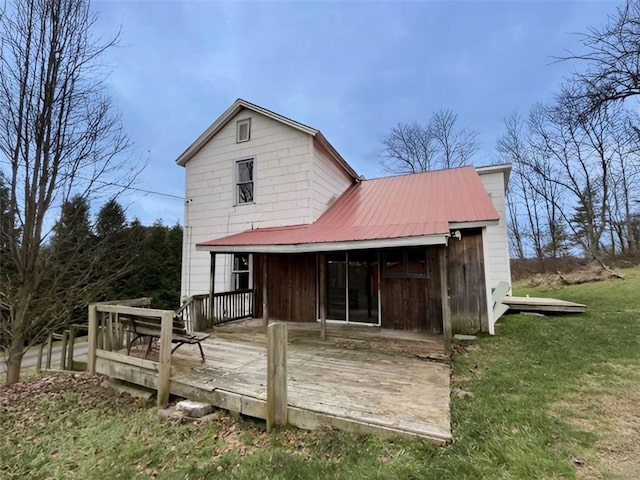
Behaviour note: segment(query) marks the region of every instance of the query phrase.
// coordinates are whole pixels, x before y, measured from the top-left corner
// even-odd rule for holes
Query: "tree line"
[[[602,27],[590,29],[580,37],[584,52],[564,56],[557,60],[579,62],[579,69],[560,86],[552,103],[534,105],[526,116],[514,114],[505,119],[505,131],[497,143],[495,157],[499,163],[511,163],[513,168],[508,189],[507,220],[512,258],[535,258],[542,262],[570,255],[599,260],[609,256],[637,254],[640,250],[640,119],[635,109],[629,107],[628,100],[640,93],[640,3],[628,0]],[[383,139],[382,164],[387,171],[402,173],[433,170],[470,164],[478,148],[475,131],[459,127],[456,114],[446,110],[435,112],[425,125],[400,123]]]
[[[32,294],[29,322],[25,322],[19,332],[24,347],[39,343],[52,331],[62,329],[73,323],[86,323],[87,305],[92,302],[143,297],[151,297],[154,308],[173,309],[179,307],[182,236],[183,231],[181,225],[166,226],[160,219],[150,226],[142,225],[138,219],[127,220],[124,208],[115,198],[108,200],[92,217],[90,201],[85,197],[76,194],[62,205],[59,217],[51,228],[51,234],[41,249],[39,259],[43,273],[37,288]],[[5,349],[17,333],[8,312],[16,306],[11,303],[15,291],[20,285],[20,266],[15,263],[10,251],[11,225],[7,223],[8,191],[5,180],[0,175],[0,218],[4,223],[0,233],[0,289],[3,295],[2,304],[4,311],[0,320],[0,338]]]
[[[640,120],[637,114],[625,100],[640,93],[638,86],[640,49],[640,3],[628,0],[602,27],[592,27],[580,37],[583,52],[562,57],[561,61],[578,61],[578,70],[562,84],[552,103],[535,105],[526,117],[512,116],[506,120],[506,132],[497,144],[501,158],[513,162],[513,178],[508,199],[512,256],[520,258],[533,257],[541,260],[575,254],[602,261],[605,257],[634,254],[640,251]]]
[[[57,265],[64,264],[68,282],[71,271],[74,278],[70,283],[76,283],[75,278],[82,273],[94,277],[87,282],[82,294],[75,302],[80,310],[76,320],[84,321],[86,315],[86,307],[90,302],[145,297],[151,297],[154,308],[176,309],[180,302],[180,273],[183,229],[179,223],[168,227],[159,219],[150,226],[145,226],[136,218],[128,222],[123,207],[114,199],[110,199],[100,208],[92,223],[88,199],[77,196],[64,204],[59,219],[54,227],[51,241],[47,246],[52,257],[54,270]],[[87,264],[91,267],[88,273]]]

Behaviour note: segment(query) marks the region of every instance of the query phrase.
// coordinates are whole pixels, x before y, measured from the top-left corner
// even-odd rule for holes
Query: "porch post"
[[[267,431],[271,431],[276,426],[286,426],[288,419],[287,378],[287,328],[286,324],[279,322],[275,322],[267,327],[267,413],[266,417],[267,423]]]
[[[265,329],[268,325],[269,318],[268,313],[268,302],[267,298],[268,292],[267,283],[268,279],[267,264],[267,254],[262,254],[262,268],[263,272],[262,285],[262,290],[263,312],[263,318]]]
[[[173,311],[163,311],[161,318],[161,335],[159,340],[160,346],[158,365],[157,404],[158,407],[166,407],[169,399],[170,391],[171,361],[172,332],[173,324]]]
[[[98,321],[97,304],[90,304],[88,307],[88,353],[87,372],[92,373],[96,373],[96,355],[98,335]],[[51,356],[51,349],[49,348],[48,352],[47,363],[49,364]]]
[[[441,291],[442,312],[443,322],[443,331],[445,351],[447,355],[450,353],[451,348],[450,344],[452,331],[451,328],[451,324],[448,289],[448,279],[446,255],[446,247],[444,244],[439,250],[440,275]]]
[[[319,308],[321,328],[321,340],[326,340],[326,270],[325,255],[320,253],[318,262],[319,270]]]
[[[207,314],[209,318],[207,324],[209,325],[213,324],[214,316],[214,304],[215,282],[215,274],[216,256],[216,252],[210,252],[210,275],[209,298],[209,306]]]

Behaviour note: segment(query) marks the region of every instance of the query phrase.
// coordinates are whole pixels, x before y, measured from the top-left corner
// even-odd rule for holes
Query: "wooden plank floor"
[[[408,331],[385,329],[363,325],[328,322],[326,327],[327,339],[323,342],[320,337],[320,324],[313,322],[285,322],[287,325],[289,342],[293,344],[324,345],[331,345],[349,350],[358,349],[367,349],[392,353],[398,353],[426,359],[447,360],[444,346],[444,340],[442,335]],[[259,319],[249,319],[244,321],[233,322],[215,327],[213,331],[216,338],[228,338],[233,340],[266,345],[263,321]]]
[[[313,327],[298,327],[291,324],[287,356],[289,423],[304,428],[329,426],[376,434],[417,436],[441,444],[451,441],[449,402],[450,388],[450,368],[447,363],[425,359],[441,350],[441,337],[423,337],[404,332],[384,332],[368,327],[357,328],[350,341],[363,342],[343,348],[338,340],[346,341],[346,331],[334,326],[329,327],[328,341],[322,343]],[[228,410],[264,419],[266,412],[266,334],[258,321],[219,328],[202,344],[206,359],[202,362],[196,345],[182,345],[172,356],[171,393],[195,400],[205,401]],[[157,382],[157,372],[151,361],[152,368],[118,359],[100,358],[97,371],[131,382],[153,388]],[[409,344],[408,348],[390,352],[369,348],[386,336],[391,344]],[[419,356],[412,351],[421,339],[425,342]],[[155,360],[153,351],[148,360]]]
[[[290,344],[288,350],[288,399],[291,423],[302,427],[328,425],[369,432],[418,436],[440,443],[451,441],[449,405],[450,369],[447,364],[369,350],[345,350],[329,345],[323,346]],[[266,400],[266,350],[260,342],[253,344],[243,341],[235,342],[227,338],[212,338],[203,343],[206,360],[204,364],[198,360],[197,350],[190,346],[183,346],[173,355],[172,364],[176,369],[171,381],[177,394],[184,393],[184,385],[201,392],[194,397],[211,400],[223,396],[233,396],[241,407],[236,410],[262,418],[263,404]],[[247,412],[242,409],[242,401],[255,404]],[[219,406],[225,407],[230,402],[229,398],[221,398]]]

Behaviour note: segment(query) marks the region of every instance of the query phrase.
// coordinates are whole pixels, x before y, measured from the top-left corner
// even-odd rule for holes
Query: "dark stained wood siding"
[[[316,322],[316,254],[301,254],[277,255],[267,255],[268,291],[268,307],[269,317],[276,320],[306,322]],[[256,298],[254,317],[258,318],[262,317],[262,255],[254,255],[254,287]]]
[[[440,285],[440,275],[438,253],[437,247],[426,247],[428,254],[429,273],[428,278],[386,278],[382,275],[381,282],[381,327],[386,328],[420,331],[435,333],[442,333],[442,309]]]
[[[488,324],[488,319],[482,237],[481,230],[476,229],[472,230],[462,230],[462,239],[450,238],[447,247],[448,286],[449,290],[452,333],[476,333],[482,330],[482,325]]]

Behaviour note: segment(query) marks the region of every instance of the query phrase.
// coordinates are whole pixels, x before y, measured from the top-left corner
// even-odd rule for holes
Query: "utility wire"
[[[145,189],[129,186],[118,184],[117,183],[104,181],[105,180],[94,179],[94,181],[101,183],[106,186],[113,186],[121,188],[125,190],[131,190],[143,193],[161,196],[180,200],[184,200],[184,197],[179,196]],[[93,181],[88,179],[78,176],[78,178],[81,178],[86,181]]]
[[[184,200],[184,197],[146,189],[123,185],[98,179],[90,180],[86,178],[82,177],[78,175],[77,177],[83,180],[88,181],[93,181],[98,182],[106,186],[113,186],[121,188],[125,190],[137,191],[142,193],[154,195],[161,196],[174,199]],[[11,165],[9,161],[0,160],[0,163],[3,163],[7,165]]]

